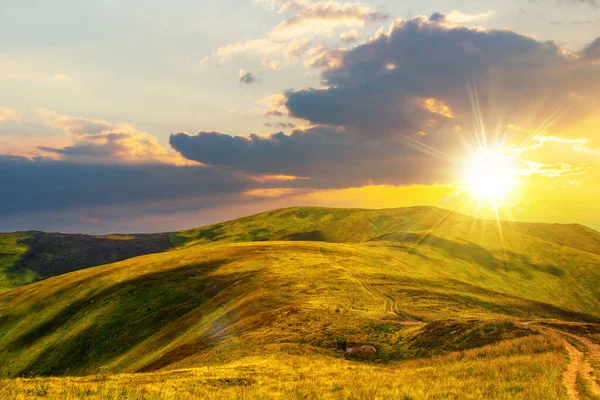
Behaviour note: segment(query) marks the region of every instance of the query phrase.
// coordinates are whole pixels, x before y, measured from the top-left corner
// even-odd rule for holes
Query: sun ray
[[[505,265],[508,269],[508,261],[503,232],[501,224],[501,221],[498,210],[498,208],[495,204],[494,208],[498,230],[501,246]]]
[[[415,139],[411,137],[406,135],[401,136],[407,141],[409,145],[426,154],[433,155],[441,158],[451,162],[456,162],[456,158],[449,155],[435,148]]]
[[[409,252],[412,252],[415,247],[424,239],[428,236],[440,225],[452,214],[469,198],[465,195],[452,209],[435,224],[423,234],[419,240],[418,240],[410,247]]]
[[[481,211],[483,200],[479,199],[476,213],[474,217],[473,216],[473,221],[469,234],[469,239],[471,238],[476,225],[478,222],[479,216]]]
[[[558,108],[531,133],[517,148],[519,149],[523,149],[530,144],[530,143],[537,135],[553,125],[560,117],[561,108]]]
[[[481,109],[478,92],[476,87],[474,83],[467,81],[467,91],[469,98],[473,115],[474,134],[474,138],[477,145],[479,149],[483,149],[487,148],[487,142],[485,126],[482,114]]]

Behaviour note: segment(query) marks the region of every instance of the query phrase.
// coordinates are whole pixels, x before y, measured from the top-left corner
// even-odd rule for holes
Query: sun
[[[517,173],[513,159],[496,150],[481,150],[465,163],[464,172],[464,180],[470,195],[495,207],[502,204],[507,197],[514,191],[517,186]]]

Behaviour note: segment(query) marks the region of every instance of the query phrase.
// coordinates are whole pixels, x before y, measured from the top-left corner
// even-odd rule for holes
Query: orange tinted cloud
[[[301,177],[290,175],[259,175],[257,176],[251,176],[250,179],[256,182],[264,183],[269,182],[294,181],[295,180],[306,180],[309,178],[305,177]]]
[[[422,98],[418,100],[420,106],[432,113],[436,114],[441,115],[448,118],[454,118],[452,111],[449,106],[446,105],[443,101],[432,98]]]

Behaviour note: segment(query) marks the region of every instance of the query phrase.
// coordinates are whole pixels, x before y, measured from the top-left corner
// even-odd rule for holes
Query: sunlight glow
[[[464,173],[464,179],[469,193],[473,196],[496,207],[504,202],[507,196],[513,192],[517,185],[517,175],[512,159],[502,154],[502,152],[493,150],[483,150],[478,152],[466,163]]]

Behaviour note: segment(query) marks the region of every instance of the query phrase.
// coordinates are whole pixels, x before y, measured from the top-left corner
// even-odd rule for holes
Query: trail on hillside
[[[360,285],[375,298],[379,298],[383,300],[383,307],[385,312],[398,316],[394,310],[395,306],[395,302],[393,298],[389,296],[375,288],[372,284],[361,279],[350,269],[344,266],[337,262],[322,248],[320,248],[320,251],[324,258],[325,258],[331,263],[337,266],[342,269],[354,280]]]
[[[596,372],[593,365],[590,362],[591,359],[596,365],[600,365],[600,345],[594,343],[585,337],[551,327],[528,323],[527,325],[533,326],[543,331],[552,332],[561,336],[565,339],[565,347],[569,356],[569,363],[566,370],[563,375],[563,382],[567,390],[568,395],[570,400],[577,400],[582,398],[580,391],[577,384],[577,377],[579,376],[584,379],[589,390],[592,394],[600,399],[600,387],[596,379]],[[587,349],[585,353],[578,349],[566,340],[568,337]]]

